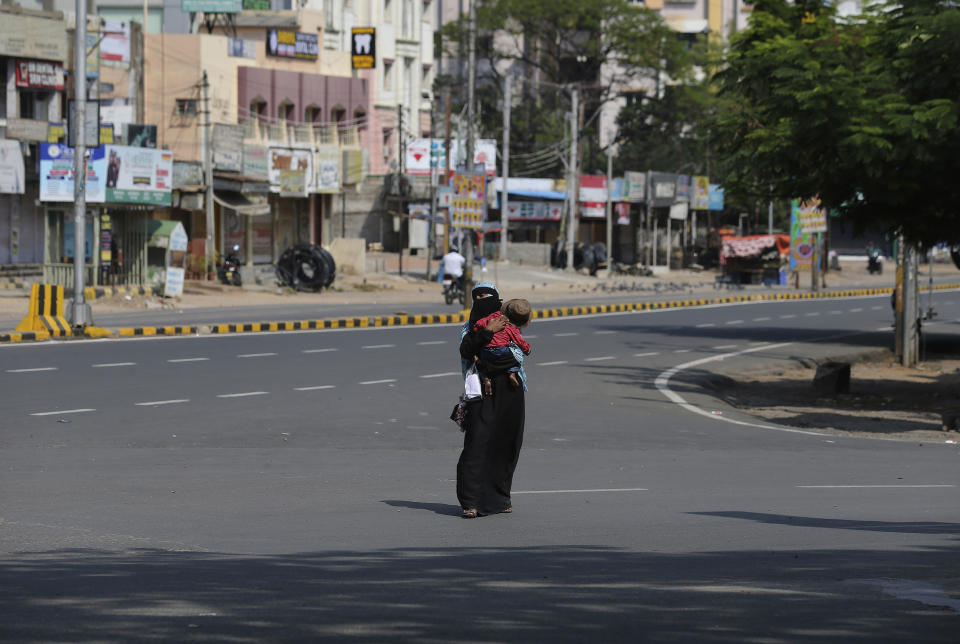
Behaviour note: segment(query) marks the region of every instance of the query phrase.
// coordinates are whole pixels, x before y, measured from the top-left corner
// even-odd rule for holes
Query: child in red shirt
[[[511,386],[518,388],[525,385],[525,375],[522,364],[523,356],[530,355],[531,351],[530,345],[523,337],[519,329],[528,326],[531,315],[531,308],[529,302],[524,299],[514,299],[506,302],[502,309],[476,322],[473,330],[484,328],[489,321],[503,316],[507,317],[507,325],[500,331],[495,333],[490,342],[481,349],[480,358],[484,360],[493,361],[509,357],[515,359],[516,365],[507,370]],[[484,378],[485,395],[492,395],[492,384],[489,379]]]

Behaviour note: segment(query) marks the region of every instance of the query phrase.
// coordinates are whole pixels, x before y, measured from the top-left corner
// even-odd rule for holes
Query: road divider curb
[[[84,297],[87,301],[105,297],[111,297],[117,295],[128,295],[132,296],[139,295],[161,295],[159,288],[149,287],[86,287],[84,290]],[[68,294],[72,298],[72,289]]]
[[[231,323],[191,326],[151,326],[122,328],[111,330],[98,327],[89,327],[84,331],[87,337],[118,337],[122,338],[160,336],[215,335],[248,333],[383,327],[462,323],[468,319],[469,311],[459,313],[335,318],[314,320],[243,323]],[[770,293],[661,301],[551,308],[532,310],[532,318],[539,319],[670,309],[754,302],[767,302],[884,295],[892,293],[892,287],[798,293]],[[48,340],[50,335],[42,332],[0,334],[0,343]],[[960,290],[960,284],[934,285],[933,290]]]

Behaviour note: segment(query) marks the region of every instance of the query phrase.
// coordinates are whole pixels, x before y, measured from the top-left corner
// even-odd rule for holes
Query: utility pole
[[[205,119],[204,123],[203,146],[206,190],[204,202],[205,206],[206,235],[205,262],[206,266],[205,279],[209,279],[209,275],[215,268],[215,232],[214,209],[213,168],[211,111],[209,105],[209,86],[207,73],[204,69],[202,77],[202,91]]]
[[[613,141],[608,145],[607,152],[607,187],[605,212],[606,218],[606,242],[607,262],[608,270],[612,262],[612,239],[613,219],[612,214],[613,162]]]
[[[470,0],[469,4],[468,25],[468,95],[467,116],[466,161],[467,171],[474,171],[475,104],[476,66],[476,5],[478,0]],[[466,247],[464,254],[465,260],[464,280],[465,296],[465,308],[472,308],[473,270],[474,251],[473,247],[474,239],[474,229],[468,229]]]
[[[86,0],[76,0],[74,63],[74,128],[75,136],[74,159],[74,287],[72,310],[72,327],[86,327],[88,322],[84,291],[85,281],[85,226],[86,204],[85,186],[87,177],[86,148],[85,144],[86,126],[85,106],[87,97],[85,72],[87,19]]]
[[[768,234],[773,234],[773,210],[774,208],[772,190],[772,184],[771,186],[771,194],[769,203],[768,208]]]
[[[907,243],[903,235],[898,235],[896,254],[897,263],[894,307],[895,311],[895,351],[903,366],[914,366],[918,360],[918,336],[919,330],[917,292],[917,252],[913,245]]]
[[[511,80],[508,74],[504,81],[504,134],[502,158],[503,162],[503,177],[501,207],[501,227],[499,259],[503,261],[507,259],[509,192],[508,188],[509,172],[511,94]]]
[[[398,104],[398,159],[396,179],[395,184],[397,192],[399,196],[399,210],[402,214],[404,204],[401,183],[405,153],[403,135],[403,108],[402,104]],[[402,261],[403,257],[403,248],[402,244],[403,236],[403,225],[404,223],[402,215],[398,217],[398,266],[399,274],[403,275]]]
[[[448,185],[449,181],[451,160],[450,155],[451,123],[451,93],[449,88],[446,88],[445,93],[444,139],[445,162],[444,167],[443,185]],[[450,251],[450,223],[449,208],[445,208],[445,215],[444,238],[443,244],[444,256]]]
[[[578,196],[577,180],[578,125],[579,103],[578,90],[574,87],[571,92],[572,97],[571,120],[571,139],[568,186],[569,202],[566,248],[566,270],[572,270],[574,265],[574,230],[576,223],[576,208]]]

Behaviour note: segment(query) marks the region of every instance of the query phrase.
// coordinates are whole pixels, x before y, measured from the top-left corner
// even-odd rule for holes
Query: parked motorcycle
[[[871,275],[875,273],[882,274],[882,259],[880,251],[877,249],[871,249],[868,253],[868,271]]]
[[[242,286],[242,279],[240,274],[239,245],[234,245],[231,252],[226,255],[218,271],[218,277],[224,285]]]
[[[458,301],[463,306],[465,306],[465,292],[460,283],[460,279],[456,278],[449,274],[444,274],[443,285],[443,294],[446,305],[451,305],[454,301]]]

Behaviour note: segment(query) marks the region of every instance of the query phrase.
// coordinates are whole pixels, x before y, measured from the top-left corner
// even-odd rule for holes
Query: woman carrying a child
[[[513,476],[519,457],[524,432],[526,380],[521,361],[531,350],[518,331],[530,321],[530,305],[524,300],[511,300],[504,306],[496,288],[492,283],[479,283],[472,291],[474,304],[468,321],[461,330],[460,354],[464,373],[474,361],[483,386],[483,398],[468,403],[462,426],[465,432],[463,449],[457,465],[457,495],[465,517],[469,518],[512,511],[511,489]]]

